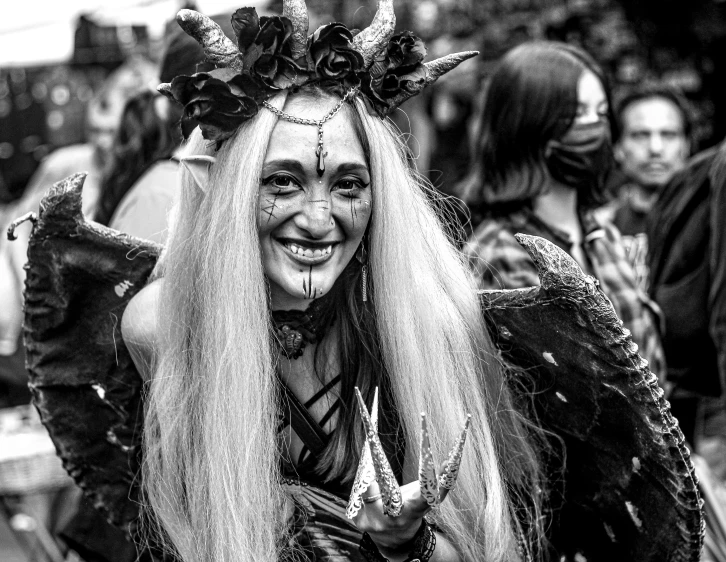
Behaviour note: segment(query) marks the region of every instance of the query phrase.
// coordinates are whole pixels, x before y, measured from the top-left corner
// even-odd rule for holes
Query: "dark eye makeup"
[[[350,192],[350,194],[356,194],[360,191],[369,187],[370,183],[365,183],[359,178],[353,178],[349,177],[347,178],[343,178],[337,181],[333,187],[333,191],[337,191]]]
[[[300,183],[291,175],[279,173],[276,173],[262,179],[261,183],[264,185],[274,187],[283,190],[289,190],[300,187]]]
[[[268,186],[279,190],[283,192],[291,192],[301,188],[301,183],[294,177],[288,174],[282,173],[275,173],[261,179],[262,185]],[[369,187],[370,183],[365,183],[362,179],[355,177],[345,177],[336,181],[330,191],[336,191],[347,197],[355,197],[363,190]]]

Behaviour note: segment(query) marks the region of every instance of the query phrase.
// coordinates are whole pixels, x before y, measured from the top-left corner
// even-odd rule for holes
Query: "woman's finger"
[[[382,507],[382,496],[381,492],[380,487],[376,481],[373,481],[370,485],[366,491],[362,496],[362,500],[365,505],[369,505],[378,501],[380,501]]]
[[[402,496],[394,474],[384,451],[377,432],[371,420],[364,401],[357,387],[355,393],[358,401],[360,413],[365,429],[367,441],[370,447],[372,462],[374,467],[376,480],[381,487],[382,499],[385,513],[392,517],[398,517],[404,508]]]
[[[362,496],[375,480],[375,469],[372,458],[370,446],[366,439],[362,449],[359,464],[351,491],[351,493],[348,504],[346,508],[346,517],[353,520],[363,506]],[[376,387],[370,416],[372,428],[377,431],[378,407],[378,388]]]

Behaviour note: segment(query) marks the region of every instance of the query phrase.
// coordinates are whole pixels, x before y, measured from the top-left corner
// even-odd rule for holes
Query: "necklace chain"
[[[298,124],[316,126],[320,129],[325,122],[333,118],[339,111],[345,102],[357,92],[357,88],[352,88],[348,90],[344,96],[329,113],[319,120],[305,119],[291,115],[273,106],[265,100],[262,105],[279,117],[288,121]]]
[[[350,88],[339,102],[320,120],[306,119],[294,116],[274,107],[266,101],[263,101],[263,105],[274,114],[283,119],[298,124],[316,126],[318,130],[318,139],[317,148],[315,154],[318,159],[316,169],[319,176],[322,176],[325,170],[325,164],[324,160],[328,153],[324,150],[323,129],[323,124],[335,116],[339,111],[347,100],[357,93],[357,88]]]

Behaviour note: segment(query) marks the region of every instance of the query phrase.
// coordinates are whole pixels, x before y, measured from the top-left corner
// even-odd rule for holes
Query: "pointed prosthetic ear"
[[[193,155],[191,156],[180,158],[180,163],[190,172],[197,186],[203,193],[207,194],[209,179],[209,172],[211,165],[217,161],[215,157],[203,155]]]

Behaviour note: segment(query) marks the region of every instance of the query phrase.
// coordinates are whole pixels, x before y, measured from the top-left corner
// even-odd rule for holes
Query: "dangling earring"
[[[367,251],[365,245],[365,240],[363,240],[356,254],[356,257],[361,264],[361,288],[362,302],[367,302],[368,298],[368,281],[367,279],[368,275],[367,271],[368,267],[367,263],[368,259]]]

